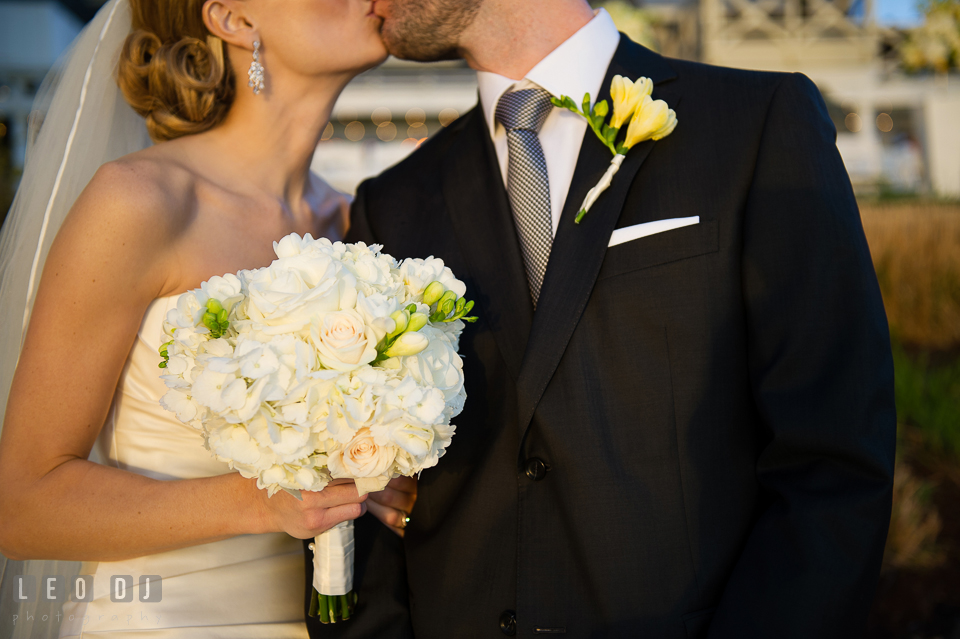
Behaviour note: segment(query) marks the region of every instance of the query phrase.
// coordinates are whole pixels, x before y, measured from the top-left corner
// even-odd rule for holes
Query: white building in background
[[[928,192],[947,197],[960,197],[960,77],[906,76],[880,58],[882,30],[872,20],[871,0],[699,0],[646,0],[633,16],[629,0],[605,1],[620,28],[642,42],[653,38],[665,54],[734,67],[803,72],[814,80],[824,94],[838,130],[838,146],[857,191],[866,193],[884,188],[906,192]],[[474,73],[458,64],[420,65],[392,61],[358,78],[346,90],[334,113],[333,139],[321,144],[313,166],[338,187],[352,192],[358,182],[402,159],[424,137],[445,124],[451,113],[461,113],[477,102]],[[417,127],[423,118],[426,129]]]
[[[930,192],[947,197],[960,197],[960,77],[909,77],[888,66],[879,56],[882,31],[872,22],[871,0],[699,0],[644,0],[638,12],[629,0],[609,0],[606,4],[622,29],[643,42],[650,33],[665,54],[729,66],[803,72],[813,79],[823,91],[838,129],[838,146],[856,187],[861,191],[875,190],[881,185],[901,191]],[[404,158],[421,142],[473,106],[477,102],[476,74],[461,63],[415,64],[393,60],[355,79],[341,95],[312,167],[339,188],[352,193],[358,183]],[[0,0],[0,126],[0,132],[10,141],[15,166],[22,162],[27,122],[34,95],[46,72],[82,28],[79,19],[55,0]],[[92,8],[101,0],[81,0]]]
[[[939,196],[960,197],[960,77],[907,76],[880,59],[882,29],[873,22],[871,0],[702,0],[703,56],[706,62],[730,66],[806,73],[818,86],[830,105],[838,131],[837,144],[855,186],[862,191],[885,187],[902,191],[931,191]]]
[[[404,158],[428,137],[448,125],[475,105],[478,99],[476,77],[474,72],[461,63],[417,64],[390,59],[385,64],[358,77],[346,88],[335,106],[331,121],[317,150],[312,168],[337,188],[352,193],[363,179],[375,175]]]
[[[13,166],[22,167],[27,137],[27,122],[36,92],[47,72],[80,32],[83,25],[75,15],[58,2],[52,0],[30,1],[0,0],[0,123],[4,123],[1,137],[9,136]]]

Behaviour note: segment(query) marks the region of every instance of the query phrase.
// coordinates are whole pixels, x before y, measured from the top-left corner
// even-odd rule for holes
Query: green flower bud
[[[405,310],[406,310],[411,314],[416,313],[417,311],[417,305],[412,303],[413,304],[408,305]]]
[[[428,306],[431,306],[438,301],[445,292],[444,286],[439,281],[434,281],[427,286],[423,294],[423,303]]]
[[[388,358],[408,356],[417,354],[423,351],[429,344],[429,339],[425,336],[419,333],[413,332],[407,332],[400,336],[397,340],[385,353]]]
[[[209,312],[217,315],[224,310],[221,304],[218,300],[212,298],[207,301],[206,306]]]
[[[440,308],[449,300],[455,302],[457,295],[452,291],[446,291],[443,295],[438,302],[438,308]]]
[[[392,337],[402,333],[406,330],[410,319],[410,315],[409,311],[405,309],[401,309],[391,314],[390,318],[394,320],[396,324],[395,328],[388,336]]]
[[[453,312],[455,308],[455,302],[448,299],[442,303],[440,309],[444,314],[446,316]]]
[[[407,333],[417,332],[427,324],[429,320],[428,316],[426,314],[417,312],[412,315],[406,330]]]
[[[216,316],[212,312],[208,312],[203,315],[202,320],[203,325],[212,331],[218,329],[218,322]]]
[[[458,298],[455,305],[456,314],[462,314],[466,303],[466,300],[463,298]]]

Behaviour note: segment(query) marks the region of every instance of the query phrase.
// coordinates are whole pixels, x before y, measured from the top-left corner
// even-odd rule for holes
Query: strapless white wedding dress
[[[301,542],[284,533],[240,536],[217,542],[116,562],[84,563],[81,574],[94,576],[94,600],[87,603],[69,602],[64,604],[60,638],[88,637],[99,639],[304,639],[308,637],[303,617],[304,562]],[[217,461],[203,446],[201,434],[160,407],[159,400],[166,390],[158,366],[164,316],[176,303],[177,296],[157,299],[147,309],[127,361],[108,417],[95,447],[102,463],[160,480],[208,477],[231,472],[225,463]],[[133,576],[133,602],[113,602],[110,596],[111,576]],[[144,575],[160,575],[162,599],[158,602],[140,602],[139,582]],[[116,504],[117,508],[138,508],[138,504]]]

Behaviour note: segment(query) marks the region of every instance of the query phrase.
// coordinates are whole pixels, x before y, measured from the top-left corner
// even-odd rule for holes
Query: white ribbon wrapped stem
[[[353,590],[355,544],[354,539],[354,525],[352,520],[343,522],[314,538],[314,543],[309,546],[314,553],[314,568],[313,585],[319,594],[333,596],[345,595]]]
[[[587,212],[593,205],[599,197],[610,185],[614,176],[618,171],[626,156],[622,154],[616,154],[612,160],[610,165],[598,183],[587,194],[581,206],[580,211],[581,215]]]

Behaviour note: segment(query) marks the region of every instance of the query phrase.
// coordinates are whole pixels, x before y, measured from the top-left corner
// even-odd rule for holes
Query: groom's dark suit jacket
[[[343,626],[323,628],[311,621],[313,637],[500,637],[515,624],[516,637],[563,633],[571,637],[824,639],[858,637],[874,593],[889,520],[895,436],[892,365],[886,319],[853,194],[835,143],[835,131],[817,88],[803,75],[734,70],[663,58],[623,37],[607,74],[654,80],[654,95],[675,109],[680,123],[670,137],[632,149],[612,184],[579,226],[573,223],[578,206],[608,166],[612,155],[589,131],[585,136],[536,310],[532,308],[515,228],[488,128],[478,107],[467,113],[406,160],[358,188],[349,240],[380,244],[393,256],[440,256],[466,284],[480,320],[466,327],[461,343],[468,398],[448,454],[420,477],[419,498],[403,543],[370,515],[358,521],[360,615]],[[695,216],[699,223],[607,248],[613,230],[651,221]]]

